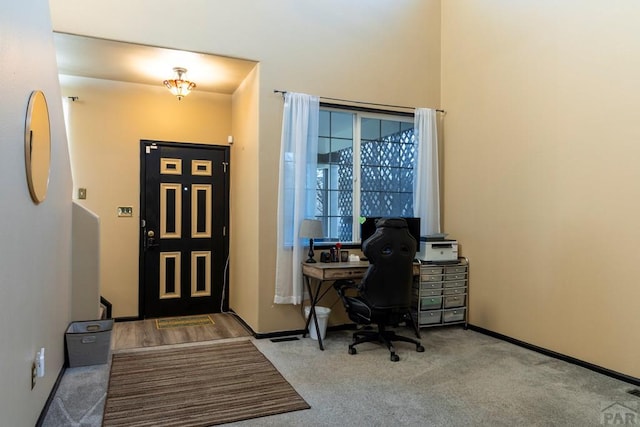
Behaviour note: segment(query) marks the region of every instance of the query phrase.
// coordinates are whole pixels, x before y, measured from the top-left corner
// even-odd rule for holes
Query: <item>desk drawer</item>
[[[444,276],[444,280],[447,281],[456,281],[465,280],[466,278],[466,273],[457,273],[455,274],[447,274]]]
[[[455,309],[445,310],[443,312],[443,322],[446,323],[462,321],[465,319],[465,313],[466,309],[464,308],[459,308]]]
[[[446,288],[451,288],[466,287],[466,280],[460,280],[456,281],[446,281],[442,284]]]
[[[421,290],[425,290],[440,289],[444,286],[442,282],[420,282],[419,287]]]
[[[419,325],[425,325],[436,324],[441,323],[442,315],[442,310],[435,310],[433,311],[423,311],[418,313],[419,319]]]
[[[420,296],[424,297],[433,296],[438,296],[442,294],[442,289],[424,289],[420,290]],[[415,291],[415,295],[418,296],[418,294],[417,290],[413,290]]]
[[[445,296],[444,299],[444,308],[464,307],[466,299],[466,295],[451,295],[449,296]]]
[[[441,292],[445,295],[461,295],[466,294],[466,287],[457,287],[455,288],[446,288]]]
[[[421,274],[420,278],[422,282],[433,282],[435,281],[439,282],[443,280],[443,275],[439,274],[440,275],[429,275]]]
[[[442,274],[443,272],[443,268],[441,267],[427,267],[423,266],[421,267],[420,268],[420,273],[423,275]]]
[[[335,269],[328,269],[324,271],[325,276],[325,280],[347,279],[354,278],[362,278],[367,268],[337,268]]]
[[[443,300],[442,296],[430,296],[426,297],[420,297],[420,311],[438,309],[442,308],[442,300]]]
[[[445,267],[445,274],[464,273],[468,272],[467,271],[467,266],[465,265],[461,265],[463,266],[449,266]]]

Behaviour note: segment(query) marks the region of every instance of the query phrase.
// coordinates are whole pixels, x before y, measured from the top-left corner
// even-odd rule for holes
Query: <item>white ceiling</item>
[[[134,44],[62,33],[54,33],[54,38],[59,74],[162,86],[163,80],[174,78],[173,67],[182,67],[188,70],[185,78],[196,83],[196,90],[227,94],[232,94],[255,66],[257,62],[241,59]]]

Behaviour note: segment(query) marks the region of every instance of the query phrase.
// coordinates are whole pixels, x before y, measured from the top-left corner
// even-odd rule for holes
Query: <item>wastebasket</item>
[[[107,363],[110,351],[111,333],[113,326],[113,319],[102,320],[73,322],[69,326],[65,334],[69,367],[73,367],[102,364]]]
[[[328,319],[331,312],[331,308],[316,306],[315,308],[315,312],[317,316],[318,324],[320,331],[320,335],[323,341],[325,337]],[[309,324],[309,334],[312,339],[316,340],[318,339],[314,321],[312,317]],[[305,314],[306,318],[309,318],[310,312],[310,307],[306,305],[305,310]]]

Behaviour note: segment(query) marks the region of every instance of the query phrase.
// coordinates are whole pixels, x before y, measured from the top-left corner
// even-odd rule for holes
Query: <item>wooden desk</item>
[[[367,270],[370,265],[368,261],[354,261],[356,262],[319,263],[302,263],[302,272],[304,280],[310,300],[310,312],[305,324],[305,328],[303,334],[304,338],[309,331],[309,323],[313,316],[319,348],[324,350],[321,334],[317,319],[315,313],[315,308],[319,300],[332,288],[328,287],[321,293],[321,289],[324,282],[340,280],[355,280],[362,279]],[[420,263],[414,263],[413,268],[414,276],[420,276]],[[311,279],[318,281],[314,291],[311,285]]]

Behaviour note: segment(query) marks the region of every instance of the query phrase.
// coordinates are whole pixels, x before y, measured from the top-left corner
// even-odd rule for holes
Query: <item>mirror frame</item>
[[[50,125],[48,108],[45,96],[43,92],[39,90],[33,90],[29,98],[25,123],[25,133],[24,137],[25,151],[25,163],[28,187],[32,200],[37,204],[43,202],[47,194],[50,173],[51,147]]]

